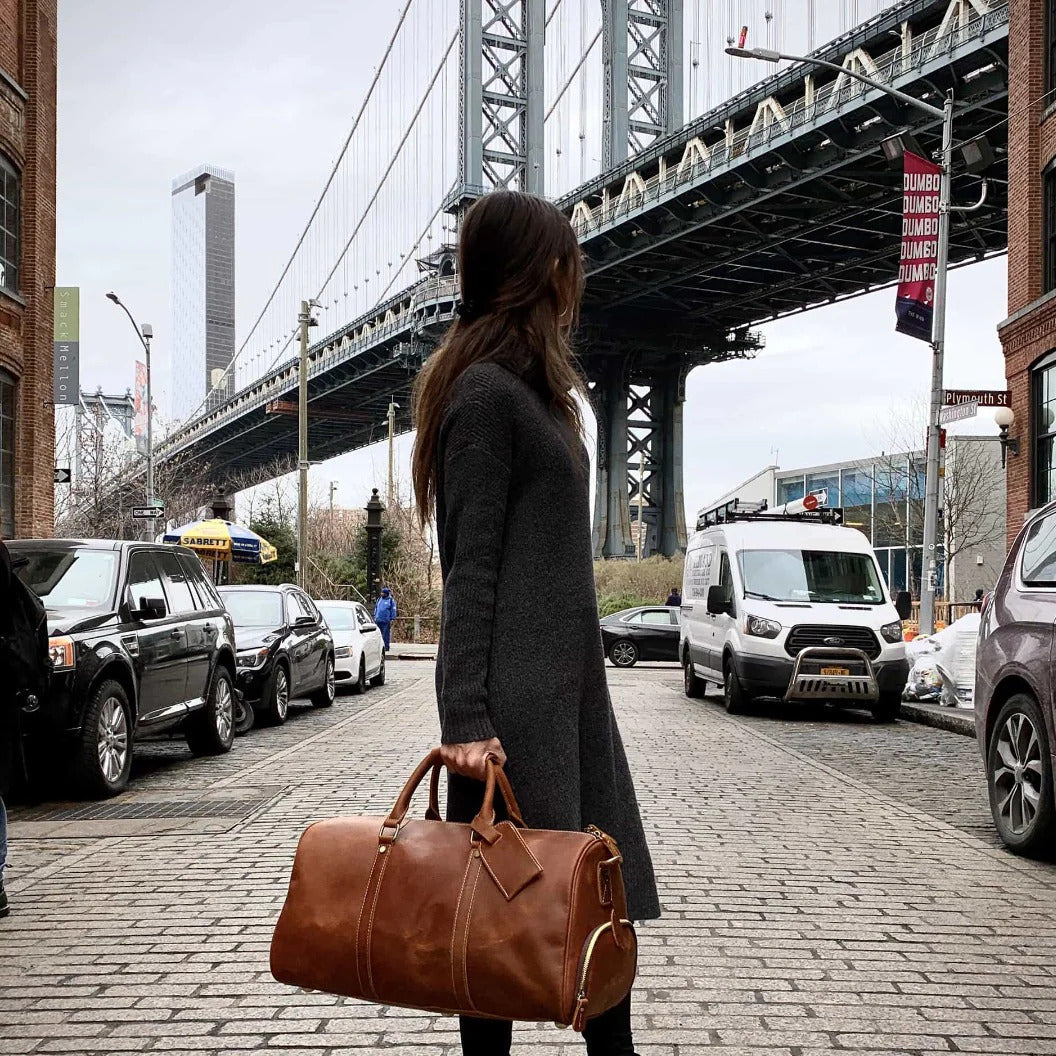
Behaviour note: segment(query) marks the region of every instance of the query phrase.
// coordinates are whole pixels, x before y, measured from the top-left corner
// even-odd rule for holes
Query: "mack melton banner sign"
[[[54,365],[53,400],[56,405],[77,405],[79,401],[79,288],[55,287],[54,292],[54,316],[53,345]]]
[[[931,342],[934,307],[935,278],[937,269],[941,167],[908,151],[904,155],[904,186],[902,239],[896,303],[897,331],[926,342]]]

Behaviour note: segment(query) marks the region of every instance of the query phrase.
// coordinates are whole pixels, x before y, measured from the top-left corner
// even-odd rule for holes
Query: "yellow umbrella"
[[[190,523],[165,534],[162,540],[166,543],[185,546],[194,550],[204,557],[210,557],[215,560],[266,565],[277,560],[278,552],[272,544],[248,528],[217,518]]]

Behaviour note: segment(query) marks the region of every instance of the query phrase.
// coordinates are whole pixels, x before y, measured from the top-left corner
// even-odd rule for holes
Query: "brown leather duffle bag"
[[[433,750],[413,772],[388,817],[340,818],[312,824],[300,838],[287,897],[271,943],[271,969],[279,982],[384,1004],[447,1013],[525,1021],[550,1021],[582,1031],[586,1021],[618,1004],[630,990],[636,973],[637,944],[634,929],[628,920],[619,851],[612,839],[594,827],[583,833],[526,828],[504,771],[489,757],[483,806],[471,825],[443,822],[438,810],[439,750]],[[430,770],[430,804],[424,820],[406,820],[412,795]],[[495,789],[501,790],[509,819],[495,823]]]

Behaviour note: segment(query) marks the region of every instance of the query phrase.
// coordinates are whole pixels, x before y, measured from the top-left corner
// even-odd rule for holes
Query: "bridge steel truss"
[[[498,188],[544,193],[544,0],[460,0],[460,186],[448,204],[449,211],[461,213],[477,196]]]
[[[603,165],[608,168],[638,153],[662,136],[677,131],[683,125],[683,62],[684,0],[601,0],[603,11],[603,50],[604,92]]]
[[[645,453],[644,519],[649,527],[649,552],[674,553],[685,543],[680,436],[686,377],[694,366],[753,355],[762,342],[751,328],[767,320],[890,285],[897,273],[901,226],[901,172],[885,166],[879,141],[896,131],[912,131],[926,153],[937,148],[939,131],[926,116],[894,106],[878,92],[858,89],[849,78],[822,79],[793,66],[657,143],[561,200],[579,235],[589,276],[578,343],[598,423],[596,553],[620,558],[634,553],[631,514],[637,515],[639,451]],[[956,140],[961,143],[988,128],[997,155],[988,207],[976,214],[954,214],[950,260],[961,265],[1003,251],[1007,243],[1006,139],[1008,4],[990,0],[910,0],[817,53],[837,63],[856,63],[898,87],[938,102],[949,88],[956,94]],[[401,403],[397,428],[410,429],[407,393],[420,364],[453,316],[457,287],[449,260],[432,275],[319,341],[310,351],[310,456],[318,461],[380,440],[389,398]],[[191,456],[211,464],[218,479],[264,465],[295,450],[297,368],[291,360],[180,431],[159,451],[159,457]],[[973,178],[957,174],[954,197],[973,201],[978,190]]]

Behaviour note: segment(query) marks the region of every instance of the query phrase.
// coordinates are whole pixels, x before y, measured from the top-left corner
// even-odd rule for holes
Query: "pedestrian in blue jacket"
[[[395,601],[390,589],[386,587],[382,589],[381,595],[376,604],[374,615],[375,622],[382,634],[383,638],[385,651],[389,652],[391,641],[391,626],[397,616],[397,609]]]

